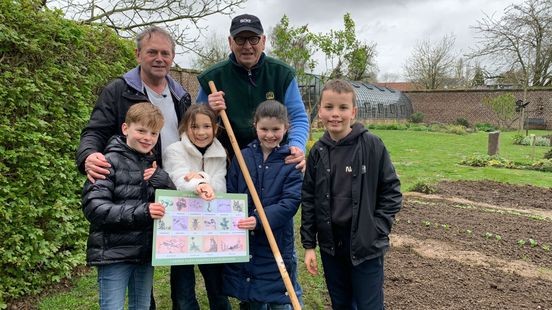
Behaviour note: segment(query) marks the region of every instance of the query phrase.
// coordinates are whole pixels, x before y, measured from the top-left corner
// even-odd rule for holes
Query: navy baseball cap
[[[253,32],[258,35],[263,34],[263,28],[259,18],[253,15],[247,14],[243,14],[233,18],[231,24],[230,31],[230,35],[233,37],[241,32],[245,31],[249,31]]]

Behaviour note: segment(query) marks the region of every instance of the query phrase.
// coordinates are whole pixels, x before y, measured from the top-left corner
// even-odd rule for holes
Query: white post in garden
[[[494,132],[489,132],[488,141],[488,155],[491,156],[497,155],[499,152],[499,137],[500,131],[492,131]]]
[[[532,151],[531,152],[531,157],[533,161],[535,158],[535,152],[536,138],[535,134],[531,134],[530,137],[530,143]]]

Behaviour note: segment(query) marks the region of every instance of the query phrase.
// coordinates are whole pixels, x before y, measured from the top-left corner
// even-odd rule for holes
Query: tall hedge
[[[119,39],[114,32],[105,28],[88,26],[64,19],[60,12],[41,9],[37,0],[0,0],[0,136],[0,310],[12,299],[39,292],[46,286],[70,275],[73,268],[84,263],[84,251],[87,232],[87,225],[80,208],[80,191],[85,178],[78,174],[74,162],[75,151],[78,145],[80,132],[87,122],[99,89],[113,77],[120,75],[135,64],[130,41]]]

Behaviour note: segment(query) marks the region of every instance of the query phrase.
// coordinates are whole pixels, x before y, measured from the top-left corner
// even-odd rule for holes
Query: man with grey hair
[[[138,66],[112,81],[101,91],[87,126],[81,132],[80,144],[76,153],[76,163],[79,170],[93,183],[98,179],[105,179],[110,165],[106,160],[103,153],[110,137],[116,134],[122,135],[122,127],[127,111],[133,104],[148,101],[159,107],[165,120],[159,139],[153,150],[156,157],[157,166],[162,167],[162,151],[172,143],[180,140],[178,132],[178,125],[191,101],[190,94],[169,75],[175,55],[175,43],[171,35],[165,30],[155,26],[146,29],[137,36],[135,53]],[[152,293],[152,304],[151,309],[155,309],[155,304]]]
[[[122,135],[121,128],[127,111],[130,106],[138,102],[149,101],[160,108],[165,119],[165,124],[161,131],[161,136],[154,150],[157,157],[157,165],[161,167],[161,151],[174,142],[179,141],[178,124],[186,109],[191,103],[191,98],[189,93],[169,75],[175,55],[175,42],[167,31],[155,26],[147,29],[137,36],[135,52],[138,66],[112,81],[103,89],[92,112],[88,125],[82,130],[80,144],[76,154],[76,162],[80,172],[86,174],[88,179],[93,182],[97,179],[104,179],[108,171],[109,164],[103,156],[103,151],[109,138],[115,134]]]

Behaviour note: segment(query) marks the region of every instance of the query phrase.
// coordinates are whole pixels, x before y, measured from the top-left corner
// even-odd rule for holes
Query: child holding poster
[[[163,164],[178,190],[187,191],[194,191],[202,198],[206,200],[214,200],[216,192],[226,193],[226,162],[227,158],[226,151],[215,136],[217,131],[216,117],[215,112],[207,105],[197,104],[190,106],[187,110],[179,127],[179,132],[181,140],[170,145],[163,153]],[[173,303],[173,309],[199,309],[195,291],[195,282],[194,265],[182,265],[180,266],[171,266],[171,296]],[[198,266],[203,276],[211,309],[230,309],[230,305],[226,296],[221,294],[222,278],[222,264],[205,264]]]
[[[289,145],[280,145],[289,127],[287,111],[284,105],[274,100],[267,100],[259,105],[254,116],[254,122],[257,138],[241,151],[255,185],[286,267],[299,299],[301,295],[301,289],[297,281],[297,264],[294,243],[293,217],[297,212],[300,202],[302,178],[301,171],[296,169],[294,164],[285,164],[285,157],[291,154]],[[236,297],[241,301],[240,309],[291,309],[291,303],[265,233],[250,195],[248,195],[248,217],[238,222],[238,228],[250,230],[249,241],[250,262],[246,263],[226,264],[223,277],[224,281],[223,291],[228,295]],[[228,193],[249,193],[245,180],[235,157],[229,169],[227,180]]]
[[[175,188],[168,174],[156,166],[154,150],[164,121],[161,111],[148,101],[132,105],[127,112],[125,122],[121,125],[124,137],[116,135],[110,139],[105,149],[105,158],[110,163],[109,172],[104,179],[98,179],[93,183],[87,180],[84,186],[82,199],[84,215],[90,224],[86,255],[87,264],[97,266],[100,309],[123,309],[125,302],[125,293],[128,287],[128,306],[132,309],[149,309],[152,289],[154,268],[151,263],[153,220],[163,217],[165,209],[161,203],[153,203],[156,189]]]

